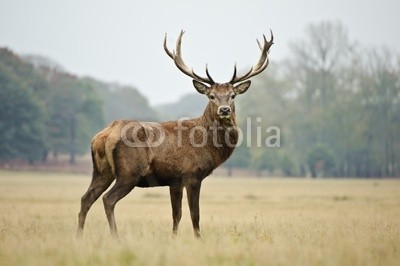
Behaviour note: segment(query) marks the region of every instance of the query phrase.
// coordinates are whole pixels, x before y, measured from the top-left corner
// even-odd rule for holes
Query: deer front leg
[[[200,238],[201,237],[200,232],[199,222],[200,218],[199,199],[201,184],[200,180],[186,185],[186,188],[188,201],[191,217],[193,227],[194,231],[194,234],[196,238]]]
[[[171,186],[170,189],[170,194],[172,210],[173,224],[173,235],[176,236],[177,234],[179,223],[181,219],[182,215],[182,202],[183,188],[180,184],[179,186]]]

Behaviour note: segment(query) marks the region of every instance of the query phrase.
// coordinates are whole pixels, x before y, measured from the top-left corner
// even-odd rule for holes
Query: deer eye
[[[236,95],[237,94],[233,94],[232,96],[231,94],[231,99],[235,99]]]
[[[213,95],[209,95],[209,98],[212,100],[216,99],[215,98],[215,96]]]

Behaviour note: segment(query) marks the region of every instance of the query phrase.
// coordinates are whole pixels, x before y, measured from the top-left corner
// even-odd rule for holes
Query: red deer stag
[[[228,83],[216,83],[212,78],[206,65],[206,77],[199,76],[183,62],[181,51],[181,43],[184,32],[182,30],[176,44],[176,49],[172,52],[167,48],[165,35],[164,42],[164,50],[173,61],[179,70],[193,79],[193,85],[198,92],[207,96],[209,101],[202,116],[194,119],[160,123],[142,122],[127,120],[114,121],[107,128],[96,134],[91,143],[91,149],[93,165],[93,171],[91,183],[87,191],[81,199],[81,206],[78,224],[78,236],[82,233],[87,213],[92,205],[111,184],[115,179],[115,184],[103,197],[105,211],[112,235],[118,236],[114,213],[114,208],[117,202],[124,197],[135,187],[169,186],[172,209],[173,227],[173,234],[176,236],[182,213],[181,209],[183,190],[185,186],[195,236],[200,238],[199,215],[199,197],[202,180],[208,176],[211,172],[229,158],[238,142],[239,132],[237,128],[234,101],[236,95],[245,93],[251,84],[249,79],[265,70],[269,63],[268,54],[273,41],[272,30],[270,42],[264,37],[263,45],[257,42],[261,52],[258,62],[246,73],[238,77],[235,64],[233,76]]]

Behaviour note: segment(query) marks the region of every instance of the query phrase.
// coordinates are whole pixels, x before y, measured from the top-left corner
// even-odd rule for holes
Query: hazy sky
[[[399,52],[400,36],[398,27],[399,23],[400,0],[337,0],[333,1],[321,0],[294,1],[286,0],[269,1],[265,0],[206,0],[190,1],[178,0],[128,1],[70,0],[66,1],[46,0],[0,0],[0,46],[6,46],[18,53],[40,54],[55,60],[71,73],[90,76],[106,81],[112,81],[135,86],[154,104],[175,101],[183,94],[194,91],[190,78],[181,73],[162,49],[163,33],[168,32],[168,44],[172,50],[180,30],[185,29],[182,49],[185,62],[194,68],[197,73],[204,75],[204,65],[208,63],[210,71],[215,80],[222,82],[227,81],[231,75],[236,61],[240,70],[245,70],[256,62],[259,51],[255,41],[265,33],[268,37],[270,27],[275,34],[275,44],[271,49],[270,56],[271,60],[279,60],[288,55],[288,42],[301,38],[306,25],[324,20],[339,20],[348,28],[350,37],[364,45],[377,47],[385,45]]]

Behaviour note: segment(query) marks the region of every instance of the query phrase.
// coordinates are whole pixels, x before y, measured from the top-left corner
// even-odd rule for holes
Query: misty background
[[[229,174],[238,169],[247,169],[258,175],[362,177],[400,176],[400,61],[398,45],[400,38],[395,28],[398,23],[397,12],[400,7],[398,1],[309,1],[305,3],[292,1],[160,1],[145,2],[119,1],[69,1],[64,3],[52,1],[0,1],[0,154],[0,166],[5,167],[26,163],[34,165],[58,162],[65,156],[71,165],[79,164],[80,156],[88,153],[91,136],[112,120],[121,118],[160,121],[200,115],[206,104],[205,97],[194,92],[190,79],[178,70],[162,48],[164,34],[168,33],[167,44],[172,50],[180,30],[185,30],[182,49],[185,62],[203,76],[206,62],[214,79],[220,82],[229,80],[236,61],[239,71],[245,71],[256,62],[259,52],[255,39],[273,30],[275,39],[270,54],[270,65],[264,73],[253,79],[253,84],[249,91],[237,100],[239,124],[246,129],[246,120],[260,118],[262,122],[251,126],[263,128],[263,138],[268,138],[267,127],[276,126],[281,129],[281,147],[272,149],[240,146],[225,166]]]
[[[186,1],[175,0],[163,1],[81,1],[77,0],[65,1],[37,0],[30,1],[14,0],[0,0],[0,45],[8,47],[19,54],[34,54],[43,55],[56,61],[71,73],[97,78],[109,82],[114,82],[134,86],[153,104],[165,103],[178,100],[182,95],[192,91],[191,81],[177,70],[162,49],[163,34],[168,33],[168,44],[172,48],[181,29],[186,31],[183,42],[183,54],[186,61],[195,71],[203,74],[207,62],[214,79],[223,83],[230,78],[234,63],[237,62],[239,69],[245,70],[256,61],[259,52],[255,40],[272,29],[275,35],[275,44],[271,50],[270,57],[273,62],[283,59],[289,55],[289,43],[303,37],[306,25],[324,20],[339,20],[347,27],[350,37],[367,46],[378,46],[384,45],[397,50],[400,39],[397,28],[400,4],[397,0],[367,1],[344,0],[330,1],[325,0],[293,1],[288,0],[274,1],[257,0],[245,1],[241,0],[235,1],[220,0]]]

